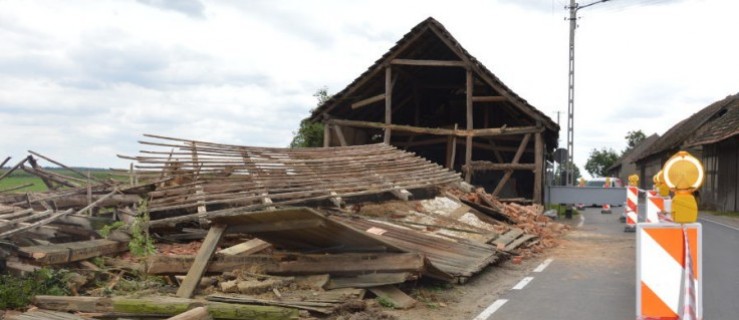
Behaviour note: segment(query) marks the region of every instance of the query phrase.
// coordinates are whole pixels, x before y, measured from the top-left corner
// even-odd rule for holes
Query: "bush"
[[[67,295],[71,292],[67,286],[68,271],[62,269],[58,270],[47,268],[43,268],[19,278],[9,275],[0,275],[0,310],[7,309],[20,309],[25,307],[30,304],[33,297],[37,295]]]

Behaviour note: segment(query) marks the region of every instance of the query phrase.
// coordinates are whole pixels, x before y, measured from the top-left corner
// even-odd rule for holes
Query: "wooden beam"
[[[466,130],[458,130],[438,128],[417,127],[408,125],[388,124],[373,122],[349,120],[332,119],[328,122],[333,125],[339,125],[351,127],[370,128],[382,129],[389,128],[393,130],[398,131],[421,134],[438,135],[446,136],[453,135],[460,137],[466,137],[470,136],[477,137],[495,137],[513,135],[521,135],[531,133],[541,132],[545,129],[536,126],[516,127],[487,128],[485,129],[475,129],[470,132]]]
[[[471,169],[476,171],[493,170],[503,170],[501,171],[510,170],[526,170],[531,171],[535,170],[535,164],[517,164],[505,163],[501,164],[497,163],[493,163],[486,161],[476,161],[471,164]]]
[[[352,104],[350,108],[355,109],[366,106],[370,104],[375,103],[381,101],[385,99],[385,93],[383,93],[378,95],[361,100]]]
[[[472,97],[472,102],[501,102],[508,101],[507,97],[501,96],[476,96]]]
[[[436,67],[466,67],[467,64],[463,61],[447,60],[427,60],[405,59],[393,59],[390,64],[399,65],[427,66]]]
[[[36,264],[44,265],[63,264],[71,262],[84,260],[104,255],[122,252],[128,249],[127,244],[125,243],[103,239],[55,244],[27,247],[20,247],[18,250],[18,256],[29,258]]]
[[[39,308],[60,311],[104,314],[108,318],[144,318],[174,316],[191,308],[203,306],[207,307],[210,315],[217,319],[244,319],[281,320],[298,319],[299,313],[297,309],[268,306],[213,302],[164,296],[140,298],[118,297],[49,296],[38,295],[33,298],[33,304]]]
[[[392,70],[390,66],[387,66],[385,71],[385,124],[384,133],[383,142],[389,145],[391,140],[391,133],[392,129],[388,126],[392,124]]]
[[[518,164],[521,157],[531,137],[531,133],[524,136],[524,137],[512,161],[512,164]],[[503,188],[512,175],[513,171],[509,169],[504,175],[492,193],[493,197],[496,197]]]
[[[333,125],[335,126],[332,126],[337,136],[341,146],[347,146],[347,142],[343,133],[341,126],[337,125]]]
[[[229,256],[242,255],[249,255],[266,249],[272,246],[271,244],[257,238],[255,238],[245,242],[220,250],[217,254],[225,255]]]
[[[448,167],[448,169],[453,170],[456,158],[456,151],[457,137],[453,136],[451,137],[452,143]],[[456,131],[458,127],[458,123],[455,123],[454,128],[455,132]]]
[[[473,115],[473,103],[472,99],[473,95],[473,75],[471,69],[467,69],[466,74],[466,128],[468,133],[471,133],[474,128],[473,125],[474,120]],[[471,163],[472,159],[472,150],[473,136],[469,134],[466,138],[465,167],[468,169],[464,172],[465,176],[465,180],[467,183],[471,183],[471,178],[472,172],[469,167]]]
[[[541,204],[542,202],[543,179],[544,163],[544,146],[542,133],[537,133],[535,139],[535,168],[534,175],[535,177],[533,195],[533,202]]]
[[[176,295],[181,298],[191,298],[207,268],[220,240],[227,229],[227,225],[213,225],[209,230],[195,258],[194,262],[191,266],[184,281],[183,281],[178,290]]]
[[[208,312],[207,307],[197,307],[187,311],[174,316],[165,320],[213,320],[212,316]]]
[[[330,130],[331,126],[329,123],[324,123],[323,147],[325,148],[330,146],[331,138],[331,134]]]

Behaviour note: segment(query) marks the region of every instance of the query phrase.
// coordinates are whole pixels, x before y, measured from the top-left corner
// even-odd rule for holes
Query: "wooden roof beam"
[[[350,108],[355,109],[362,107],[381,101],[385,100],[385,93],[383,93],[378,95],[361,100],[352,104]]]
[[[504,96],[473,96],[472,99],[473,102],[502,102],[509,101],[507,100],[509,99]]]
[[[406,125],[389,124],[374,122],[333,119],[329,119],[328,123],[334,125],[369,128],[386,129],[424,134],[437,135],[443,135],[447,136],[452,135],[462,137],[472,136],[473,137],[485,137],[511,135],[520,135],[530,133],[535,133],[542,132],[545,128],[536,126],[514,127],[489,128],[483,129],[463,130],[459,130],[436,128],[417,127]]]
[[[390,64],[397,65],[406,65],[419,66],[442,67],[467,67],[467,63],[463,61],[451,60],[427,60],[405,59],[393,59]]]

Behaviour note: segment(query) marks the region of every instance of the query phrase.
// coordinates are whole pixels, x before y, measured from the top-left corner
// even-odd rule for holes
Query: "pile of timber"
[[[109,281],[97,289],[82,279],[72,292],[93,296],[75,297],[37,297],[35,304],[41,308],[17,318],[66,317],[54,311],[75,312],[90,316],[135,318],[171,316],[175,319],[233,318],[245,314],[255,318],[295,319],[299,311],[324,316],[342,310],[364,311],[365,292],[389,300],[398,308],[411,308],[416,301],[399,289],[408,281],[429,278],[461,284],[487,267],[514,255],[529,255],[553,244],[556,225],[539,214],[540,208],[501,202],[482,191],[466,192],[458,174],[407,152],[383,144],[332,148],[294,149],[247,147],[148,135],[151,140],[140,143],[168,150],[149,150],[136,157],[121,157],[137,161],[127,181],[94,178],[34,152],[10,170],[21,169],[41,177],[50,191],[38,193],[0,193],[0,236],[14,244],[6,265],[24,273],[45,266],[70,267],[90,273],[104,273]],[[114,289],[123,277],[144,273],[166,277],[179,298],[156,296],[144,298],[96,297]],[[119,220],[128,225],[141,222],[155,240],[157,253],[143,260],[125,253],[129,239],[126,228],[104,239],[98,230]],[[37,165],[35,156],[70,170],[76,177],[51,173]],[[104,267],[87,261],[104,255],[111,256],[102,260]]]
[[[459,174],[408,152],[383,144],[342,147],[292,149],[239,146],[150,135],[145,136],[158,141],[140,141],[143,145],[167,148],[163,150],[145,150],[137,157],[118,156],[125,159],[137,161],[136,167],[141,173],[170,179],[149,194],[148,209],[151,215],[151,227],[171,226],[179,223],[196,221],[214,214],[255,211],[276,206],[329,203],[341,208],[354,199],[386,196],[407,199],[413,196],[413,190],[428,190],[461,183]]]
[[[22,171],[39,178],[47,190],[39,192],[18,192],[18,190],[31,186],[32,182],[0,190],[0,241],[3,245],[0,249],[0,262],[4,262],[7,269],[23,272],[36,269],[37,265],[55,265],[85,260],[97,256],[114,254],[127,250],[128,235],[119,231],[109,239],[104,239],[98,231],[117,220],[130,221],[140,214],[137,207],[146,193],[152,190],[153,184],[145,185],[127,184],[120,179],[98,177],[66,165],[34,151],[29,151],[30,154],[0,174],[0,180],[12,177],[13,172]],[[43,165],[60,167],[65,170],[50,170]],[[9,161],[11,157],[7,157],[3,164]]]

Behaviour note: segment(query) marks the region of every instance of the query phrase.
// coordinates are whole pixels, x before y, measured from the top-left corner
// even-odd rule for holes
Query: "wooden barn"
[[[680,122],[671,128],[649,148],[640,154],[635,160],[639,169],[643,181],[651,182],[651,177],[658,172],[665,161],[679,150],[686,150],[702,160],[706,173],[704,186],[699,192],[701,209],[739,212],[739,93],[715,102]]]
[[[324,122],[324,146],[345,146],[384,142],[415,153],[448,168],[462,172],[468,182],[484,186],[501,198],[526,198],[541,203],[546,159],[557,146],[559,126],[549,118],[511,90],[481,63],[466,51],[437,20],[428,18],[413,28],[366,71],[314,111],[310,120]]]

